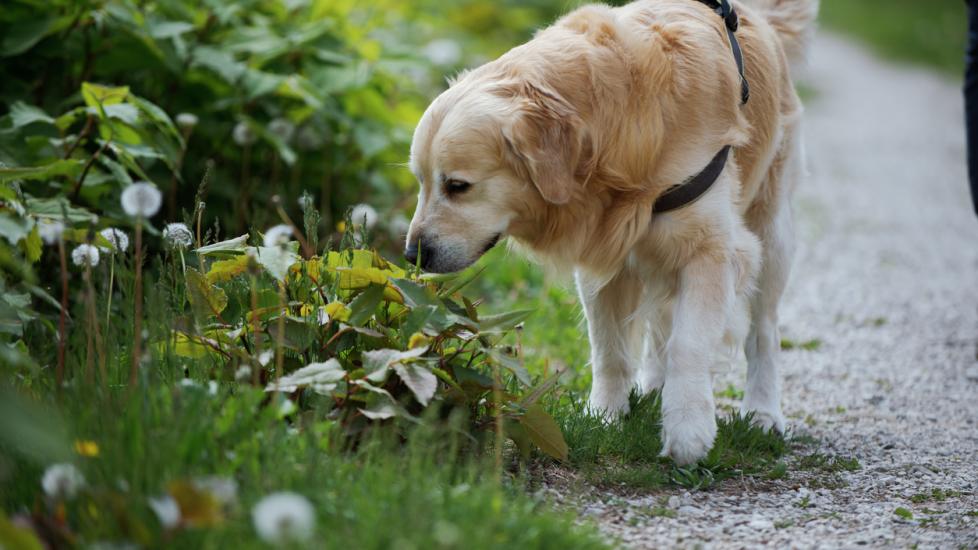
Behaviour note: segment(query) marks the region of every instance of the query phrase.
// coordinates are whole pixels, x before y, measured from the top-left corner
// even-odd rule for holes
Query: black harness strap
[[[707,192],[718,179],[724,168],[729,157],[731,146],[727,145],[718,152],[703,171],[693,176],[683,183],[670,188],[657,199],[653,206],[653,213],[662,213],[678,209],[693,203]],[[742,104],[746,104],[750,96],[750,88],[745,72],[743,53],[735,34],[739,26],[739,19],[737,13],[730,5],[728,0],[696,0],[715,10],[724,20],[733,55],[741,78],[741,96]]]

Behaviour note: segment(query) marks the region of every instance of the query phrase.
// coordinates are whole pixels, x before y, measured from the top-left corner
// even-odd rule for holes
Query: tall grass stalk
[[[61,305],[59,319],[56,377],[56,382],[59,393],[64,380],[66,340],[66,322],[68,307],[68,274],[67,259],[63,235],[59,235],[58,240],[58,248],[60,263],[62,288]]]
[[[142,233],[143,218],[139,217],[136,224],[135,233],[134,258],[135,259],[134,322],[133,324],[134,328],[132,354],[132,360],[130,371],[129,383],[131,387],[135,387],[138,380],[138,370],[141,357],[142,307]]]

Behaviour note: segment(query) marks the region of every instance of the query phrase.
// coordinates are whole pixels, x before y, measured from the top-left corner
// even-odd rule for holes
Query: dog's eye
[[[455,179],[450,179],[445,181],[445,189],[447,194],[451,196],[461,194],[467,191],[471,188],[471,183]]]

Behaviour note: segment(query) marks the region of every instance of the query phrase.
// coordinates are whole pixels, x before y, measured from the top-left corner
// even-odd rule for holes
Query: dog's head
[[[405,256],[412,263],[419,262],[423,269],[433,272],[454,272],[468,267],[516,228],[533,223],[532,218],[548,207],[566,204],[574,198],[575,178],[583,143],[580,118],[570,104],[553,90],[521,80],[502,82],[495,78],[481,77],[478,72],[469,74],[434,101],[418,125],[413,139],[410,166],[421,186],[417,207],[407,237]]]

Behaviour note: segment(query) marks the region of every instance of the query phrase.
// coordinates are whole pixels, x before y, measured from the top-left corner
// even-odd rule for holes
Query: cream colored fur
[[[710,372],[725,350],[745,343],[749,367],[743,407],[764,427],[784,431],[777,360],[779,345],[777,309],[789,272],[792,247],[791,192],[803,171],[799,102],[789,72],[789,55],[801,55],[817,9],[818,0],[763,0],[735,3],[742,21],[737,35],[743,48],[752,95],[748,105],[740,105],[740,81],[721,18],[694,0],[641,0],[617,9],[597,4],[579,8],[501,58],[460,76],[429,108],[416,130],[410,164],[422,186],[407,242],[422,245],[424,267],[434,271],[454,271],[472,264],[500,236],[508,236],[540,262],[574,273],[588,322],[593,374],[590,407],[609,417],[627,412],[630,389],[662,389],[664,453],[684,465],[702,458],[712,445],[716,430]],[[666,189],[698,172],[728,143],[736,149],[719,180],[702,199],[678,211],[652,216],[652,203]]]

